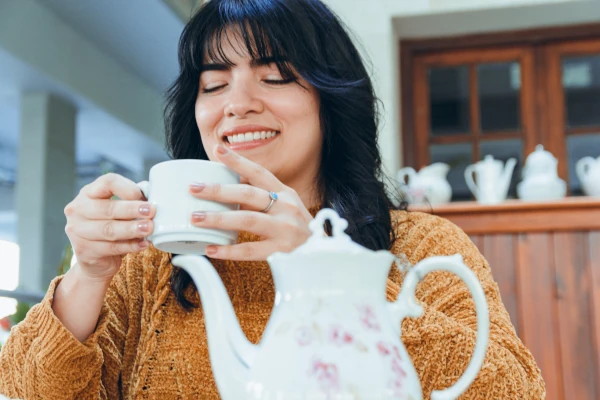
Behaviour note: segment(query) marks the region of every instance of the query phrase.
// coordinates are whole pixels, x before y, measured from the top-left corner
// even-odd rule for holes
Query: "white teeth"
[[[277,132],[275,131],[262,131],[258,132],[252,132],[236,134],[226,136],[226,140],[230,143],[237,143],[248,142],[256,140],[268,139],[272,137],[276,136]]]

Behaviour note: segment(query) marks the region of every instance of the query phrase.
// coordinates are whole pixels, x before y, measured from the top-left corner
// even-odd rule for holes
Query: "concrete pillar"
[[[38,291],[45,291],[50,281],[56,276],[62,253],[68,241],[64,229],[65,223],[64,206],[73,199],[75,188],[75,131],[77,111],[73,105],[48,93],[23,94],[21,102],[21,120],[19,154],[16,188],[16,199],[18,218],[18,243],[20,247],[20,287],[27,290]]]

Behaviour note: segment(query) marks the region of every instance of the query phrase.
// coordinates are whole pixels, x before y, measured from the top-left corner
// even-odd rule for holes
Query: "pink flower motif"
[[[402,356],[401,355],[398,347],[396,346],[392,347],[394,348],[395,357],[399,360],[402,360]]]
[[[339,390],[339,374],[338,369],[336,365],[332,363],[325,363],[317,359],[313,361],[308,375],[313,376],[318,380],[320,389],[324,391],[331,392],[329,391]]]
[[[392,372],[394,373],[394,377],[390,380],[389,385],[390,389],[392,389],[395,395],[399,397],[403,395],[403,382],[407,375],[397,359],[392,359]]]
[[[379,341],[376,346],[379,352],[382,356],[386,356],[391,354],[391,350],[390,350],[388,345],[385,343],[381,341]]]
[[[398,379],[402,379],[406,377],[407,375],[403,368],[402,367],[399,360],[397,359],[393,359],[392,362],[392,370],[396,375]]]
[[[376,331],[380,331],[380,326],[378,322],[374,311],[371,306],[367,305],[363,305],[358,307],[360,314],[360,320],[363,326],[367,329]]]
[[[295,335],[296,340],[299,346],[305,346],[309,345],[312,341],[313,337],[312,333],[309,327],[305,326],[300,326],[302,327],[297,328]]]
[[[354,339],[353,335],[346,331],[344,331],[342,327],[338,325],[332,325],[330,329],[329,335],[329,339],[334,345],[340,346],[345,344],[349,344],[353,343]]]
[[[408,376],[402,366],[402,358],[398,346],[389,344],[379,340],[376,345],[378,351],[383,357],[391,356],[391,365],[392,377],[389,382],[389,387],[394,393],[394,395],[399,397],[403,396],[403,385],[404,379]]]

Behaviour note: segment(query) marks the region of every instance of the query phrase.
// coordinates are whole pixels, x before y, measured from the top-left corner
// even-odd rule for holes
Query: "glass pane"
[[[516,191],[516,185],[520,182],[522,174],[522,168],[524,163],[523,150],[523,141],[520,139],[512,139],[508,140],[503,140],[483,141],[480,145],[480,149],[481,159],[487,155],[491,155],[496,159],[502,160],[505,164],[508,159],[513,158],[517,158],[517,164],[514,168],[508,193],[508,198],[517,198]]]
[[[600,157],[600,133],[595,134],[590,134],[574,136],[570,136],[567,138],[567,142],[569,178],[569,183],[572,195],[583,195],[581,185],[576,172],[576,164],[581,158],[589,156],[595,158]]]
[[[440,136],[456,134],[464,134],[470,132],[469,86],[469,71],[468,66],[459,66],[455,67],[450,67],[430,68],[429,74],[430,108],[430,124],[432,136]]]
[[[514,131],[520,130],[521,124],[520,101],[521,75],[520,63],[516,62],[507,62],[503,63],[491,63],[481,64],[477,66],[478,83],[478,90],[480,106],[480,119],[481,129],[482,133],[491,132]]]
[[[458,144],[443,144],[430,146],[430,152],[431,162],[443,162],[449,164],[451,169],[448,175],[448,180],[452,188],[453,193],[452,197],[452,201],[462,201],[471,200],[471,194],[464,179],[464,172],[467,166],[472,164],[473,157],[472,153],[473,145],[470,143],[460,143]]]
[[[563,85],[564,87],[568,128],[600,126],[600,55],[591,55],[582,57],[566,57],[562,59]]]

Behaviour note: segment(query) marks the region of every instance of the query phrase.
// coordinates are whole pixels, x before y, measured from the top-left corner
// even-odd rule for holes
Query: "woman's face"
[[[231,40],[224,40],[222,47],[224,54],[234,65],[230,66],[206,58],[200,78],[198,95],[195,106],[195,116],[204,148],[211,160],[215,159],[212,152],[215,144],[222,144],[243,156],[267,168],[283,183],[299,192],[313,190],[320,164],[322,144],[319,113],[319,100],[317,91],[301,78],[296,82],[284,81],[275,64],[266,60],[252,60],[248,54],[244,42],[233,40],[236,35],[230,35]]]

